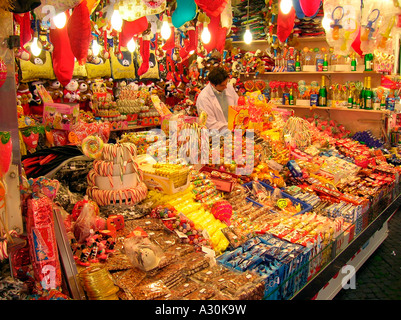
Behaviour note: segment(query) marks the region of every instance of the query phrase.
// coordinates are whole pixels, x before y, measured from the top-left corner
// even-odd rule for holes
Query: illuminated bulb
[[[330,26],[332,22],[333,21],[329,18],[328,14],[327,16],[326,14],[322,20],[322,26],[325,30],[327,33],[329,29],[330,31]]]
[[[250,44],[252,41],[253,37],[251,32],[249,28],[250,27],[246,27],[246,30],[244,34],[244,41],[246,44]]]
[[[127,44],[127,48],[131,53],[135,51],[136,47],[136,43],[132,37],[131,39]]]
[[[36,37],[34,37],[31,44],[30,49],[31,49],[31,53],[35,56],[39,56],[41,52],[41,48],[39,46],[38,42],[38,38]]]
[[[92,52],[95,57],[99,55],[100,51],[100,46],[97,41],[98,40],[93,40],[92,47]]]
[[[161,34],[162,38],[166,40],[170,38],[171,34],[171,30],[170,26],[168,22],[168,16],[164,14],[163,21],[161,29]]]
[[[203,29],[201,36],[201,39],[204,44],[208,44],[209,43],[211,39],[211,35],[209,30],[208,29],[207,24],[208,23],[204,22]]]
[[[287,14],[289,13],[292,7],[292,1],[290,0],[281,0],[280,5],[280,9],[282,13],[286,15]]]
[[[123,21],[120,14],[118,10],[114,10],[114,11],[111,18],[111,24],[114,30],[119,31],[121,31],[122,26],[123,22]]]
[[[67,17],[65,13],[63,12],[61,13],[60,13],[55,16],[54,15],[53,21],[55,25],[58,29],[62,29],[65,25],[67,20]]]

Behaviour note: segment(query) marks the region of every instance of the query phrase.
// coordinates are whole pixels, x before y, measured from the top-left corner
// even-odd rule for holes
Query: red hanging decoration
[[[66,86],[72,78],[74,66],[74,55],[71,49],[67,29],[67,26],[61,29],[55,28],[50,28],[50,41],[54,47],[52,54],[53,67],[55,75],[60,82],[62,86]]]
[[[215,17],[220,16],[224,9],[227,4],[228,0],[195,0],[195,2],[199,7],[202,11],[203,11],[209,16],[213,16]]]
[[[322,1],[320,0],[299,0],[299,3],[302,10],[305,15],[305,16],[309,17],[314,16],[319,9],[320,6]]]
[[[120,34],[120,42],[121,46],[126,47],[128,42],[130,41],[133,36],[143,33],[148,27],[148,21],[146,17],[146,16],[140,18],[133,21],[129,21],[123,20],[122,30]]]
[[[284,15],[280,9],[278,13],[277,24],[277,35],[278,39],[282,42],[286,41],[286,40],[291,33],[294,27],[295,17],[295,11],[294,7],[291,7],[291,9],[289,13],[285,15],[285,13]]]
[[[208,15],[210,19],[210,23],[208,24],[208,28],[211,34],[211,39],[209,43],[207,44],[203,44],[204,48],[209,52],[215,49],[221,52],[224,50],[227,28],[223,27],[221,27],[220,21],[221,16],[220,14],[217,16],[210,16]]]
[[[91,36],[91,26],[89,10],[87,6],[87,1],[83,0],[79,5],[75,7],[71,16],[68,21],[67,26],[67,30],[70,43],[71,50],[80,65],[83,65],[86,61],[88,50],[90,46]]]

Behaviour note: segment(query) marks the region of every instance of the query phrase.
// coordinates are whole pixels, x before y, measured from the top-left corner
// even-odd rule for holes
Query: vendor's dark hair
[[[222,83],[223,82],[228,78],[229,78],[228,72],[223,68],[221,67],[214,67],[208,74],[208,79],[213,85],[217,85]]]

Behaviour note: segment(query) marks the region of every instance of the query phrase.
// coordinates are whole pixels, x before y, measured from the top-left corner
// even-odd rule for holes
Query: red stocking
[[[67,29],[67,26],[61,29],[55,28],[50,28],[50,42],[53,44],[54,48],[52,55],[53,66],[54,72],[57,78],[63,87],[64,87],[69,83],[72,78],[74,66],[74,55],[71,49]]]
[[[282,42],[286,41],[286,40],[291,33],[294,27],[295,17],[295,10],[293,6],[288,14],[284,15],[280,9],[279,11],[277,21],[277,35],[278,39]]]
[[[149,68],[150,48],[150,40],[148,36],[145,36],[144,38],[143,36],[140,42],[140,52],[142,59],[142,63],[138,70],[138,75],[140,76],[147,72]]]
[[[188,27],[188,40],[189,40],[186,47],[186,51],[189,53],[192,51],[196,52],[197,46],[197,37],[195,27]]]

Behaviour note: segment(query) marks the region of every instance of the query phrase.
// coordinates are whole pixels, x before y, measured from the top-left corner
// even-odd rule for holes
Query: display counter
[[[367,219],[368,224],[344,249],[340,249],[339,241],[342,241],[342,235],[332,242],[331,246],[332,254],[332,258],[321,270],[315,277],[308,281],[306,285],[296,292],[292,298],[293,300],[332,299],[342,288],[344,283],[352,287],[352,278],[354,270],[351,268],[342,268],[345,266],[350,266],[354,267],[356,273],[359,268],[380,245],[384,241],[387,236],[387,222],[392,215],[399,207],[401,203],[401,190],[400,185],[396,185],[393,190],[384,196],[363,215],[360,219]]]

